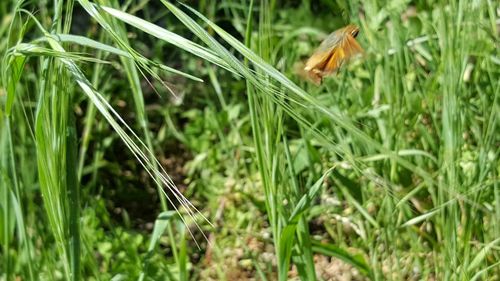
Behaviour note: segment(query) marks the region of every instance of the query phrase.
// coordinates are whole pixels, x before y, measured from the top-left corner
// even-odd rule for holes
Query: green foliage
[[[382,280],[497,280],[500,275],[500,231],[499,146],[498,124],[500,80],[498,45],[498,5],[492,1],[332,1],[225,0],[178,3],[167,1],[68,0],[64,1],[1,1],[0,48],[2,56],[0,94],[0,280],[200,280]],[[320,87],[308,82],[302,70],[304,62],[328,33],[350,22],[360,26],[359,42],[366,52],[344,64],[339,73],[326,78]]]

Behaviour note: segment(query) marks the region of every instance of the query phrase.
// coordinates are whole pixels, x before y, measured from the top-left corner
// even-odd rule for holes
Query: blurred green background
[[[500,8],[497,1],[363,0],[311,1],[235,0],[216,1],[80,0],[28,1],[0,1],[0,51],[1,55],[0,120],[0,280],[410,280],[500,280],[499,94],[500,90],[499,44]],[[365,53],[345,63],[337,74],[327,77],[319,87],[306,79],[303,69],[306,60],[329,33],[350,23],[361,27],[357,39]]]

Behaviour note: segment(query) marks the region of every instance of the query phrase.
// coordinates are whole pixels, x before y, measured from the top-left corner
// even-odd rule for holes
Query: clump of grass
[[[0,93],[0,156],[2,272],[4,279],[37,279],[37,271],[46,279],[168,278],[173,280],[242,278],[319,280],[333,278],[318,268],[325,255],[350,266],[354,278],[375,280],[442,279],[493,280],[499,273],[498,255],[500,204],[498,189],[498,141],[497,125],[499,85],[496,6],[489,1],[442,2],[432,7],[424,1],[384,4],[366,1],[289,4],[272,1],[201,1],[196,8],[163,0],[153,9],[150,3],[78,0],[57,2],[33,14],[37,4],[10,1],[0,4],[0,13],[5,19],[0,28],[3,57]],[[312,52],[320,36],[352,21],[361,27],[360,42],[366,53],[318,88],[300,79],[293,66]],[[129,217],[138,215],[113,207],[120,204],[101,197],[103,188],[123,193],[123,186],[106,185],[106,174],[118,178],[117,185],[128,183],[119,167],[128,166],[149,176],[144,185],[156,188],[158,214],[148,234],[131,229]],[[172,142],[180,143],[193,154],[186,170],[188,202],[156,158]],[[91,23],[86,35],[71,34],[75,11],[88,14]],[[120,139],[136,164],[108,162]],[[157,92],[167,92],[185,104],[169,104],[145,92],[152,87]],[[118,100],[132,103],[133,116],[114,106]],[[216,227],[201,225],[198,230],[191,225],[209,217]],[[109,212],[119,209],[123,220],[114,220]],[[148,110],[148,102],[162,104]],[[84,118],[77,113],[83,107]],[[33,202],[43,202],[43,209]]]

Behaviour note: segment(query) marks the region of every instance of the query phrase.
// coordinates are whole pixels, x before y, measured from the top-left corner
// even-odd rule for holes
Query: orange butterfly
[[[351,57],[364,51],[362,49],[355,39],[359,32],[359,28],[354,25],[349,25],[331,33],[320,45],[319,47],[308,60],[304,69],[308,74],[312,81],[317,85],[321,84],[323,77],[331,74],[337,71],[345,61],[346,61]]]

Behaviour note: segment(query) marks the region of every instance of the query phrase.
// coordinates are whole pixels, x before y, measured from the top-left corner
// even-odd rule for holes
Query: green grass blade
[[[319,253],[329,256],[339,258],[345,262],[350,264],[357,268],[362,273],[366,276],[371,277],[372,275],[370,268],[364,259],[361,255],[357,255],[353,256],[341,248],[331,244],[322,243],[313,241],[313,251]]]

